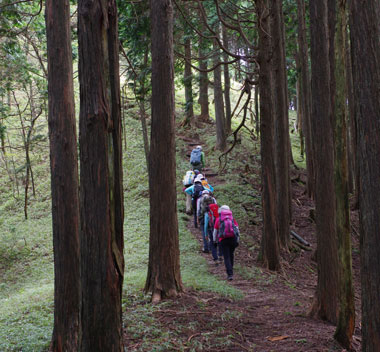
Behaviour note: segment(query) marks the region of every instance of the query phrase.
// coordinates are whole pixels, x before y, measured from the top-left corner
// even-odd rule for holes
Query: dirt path
[[[201,346],[207,346],[205,334],[212,326],[212,322],[227,312],[235,312],[236,318],[224,321],[221,331],[221,336],[229,335],[230,344],[226,346],[219,346],[210,344],[206,347],[198,348],[206,351],[344,351],[333,339],[335,326],[317,319],[310,318],[307,313],[311,305],[315,290],[317,276],[316,265],[312,260],[312,252],[302,250],[287,254],[287,258],[282,263],[283,269],[281,274],[272,273],[259,267],[255,260],[258,254],[244,247],[244,242],[235,250],[235,266],[251,268],[254,275],[240,275],[235,271],[233,281],[226,281],[226,285],[231,285],[244,292],[244,299],[239,301],[233,301],[210,294],[193,291],[189,291],[180,298],[174,305],[185,307],[188,314],[181,317],[190,324],[196,318],[199,325],[199,334],[189,335],[187,340],[189,344],[198,339]],[[303,193],[303,187],[298,182],[293,185],[294,219],[293,230],[300,234],[316,248],[313,224],[309,218],[309,210],[312,206],[311,202]],[[209,271],[223,280],[227,277],[223,263],[216,266],[210,254],[202,254],[209,264]],[[209,183],[216,188],[223,181],[216,176],[215,170],[205,169]],[[191,216],[188,223],[188,228],[199,241],[199,248],[203,247],[200,229],[194,227]],[[242,229],[245,233],[257,239],[261,237],[260,227],[254,227]],[[194,317],[190,312],[198,310],[199,301],[207,303],[207,310]],[[188,146],[185,157],[190,154],[192,147],[201,141],[194,139],[184,138]],[[360,349],[360,337],[355,335],[354,342],[355,351]],[[168,319],[162,316],[163,321]],[[217,333],[214,339],[219,338]]]

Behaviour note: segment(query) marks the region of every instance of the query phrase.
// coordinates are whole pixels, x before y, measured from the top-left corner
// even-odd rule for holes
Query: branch
[[[249,102],[251,98],[251,87],[248,81],[246,80],[243,87],[243,91],[242,94],[247,93],[248,95],[247,99],[242,109],[244,109],[244,113],[243,118],[240,124],[237,129],[233,132],[234,140],[233,144],[226,152],[222,153],[219,157],[219,172],[222,172],[225,168],[227,164],[227,155],[232,151],[235,146],[237,142],[237,135],[240,129],[244,126],[247,114],[247,110]],[[223,167],[222,166],[222,160],[221,162],[222,157],[225,157],[225,163]],[[234,112],[236,109],[235,107]]]
[[[0,5],[0,9],[3,8],[10,6],[16,5],[16,4],[28,2],[32,2],[34,0],[20,0],[15,2],[14,2]]]
[[[192,64],[191,61],[182,54],[177,51],[174,51],[175,54],[182,58],[188,63],[192,66],[191,67],[200,72],[204,72],[206,73],[214,71],[218,66],[228,64],[232,64],[238,61],[239,59],[236,58],[230,61],[225,62],[220,62],[215,65],[211,68],[209,69],[203,70]]]

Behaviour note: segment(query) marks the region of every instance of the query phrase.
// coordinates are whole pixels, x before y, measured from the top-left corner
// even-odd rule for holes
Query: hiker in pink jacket
[[[214,243],[218,243],[221,248],[223,254],[227,275],[227,280],[233,280],[233,274],[234,252],[239,242],[239,233],[238,224],[233,217],[230,209],[228,205],[224,205],[219,208],[220,216],[216,219],[214,227],[213,238]]]

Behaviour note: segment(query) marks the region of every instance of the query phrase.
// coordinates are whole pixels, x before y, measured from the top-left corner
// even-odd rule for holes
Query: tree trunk
[[[221,66],[219,65],[220,61],[220,53],[218,45],[216,41],[214,41],[213,46],[215,52],[213,60],[214,66],[218,65],[214,70],[214,103],[215,109],[216,131],[216,147],[218,150],[223,152],[226,148],[226,141],[225,120],[224,107],[222,86],[221,73]]]
[[[312,125],[313,141],[315,148],[315,171],[316,191],[315,196],[316,214],[317,250],[318,276],[317,290],[311,313],[316,315],[333,323],[337,323],[338,305],[338,261],[336,231],[335,208],[334,169],[334,154],[332,119],[330,81],[330,66],[327,0],[311,0],[310,5],[311,35],[312,103]]]
[[[276,270],[280,269],[280,261],[278,241],[276,205],[276,193],[274,152],[274,139],[273,102],[272,71],[271,38],[269,34],[271,31],[270,13],[271,9],[271,1],[265,0],[256,0],[257,14],[261,24],[259,28],[259,56],[260,70],[259,75],[260,97],[260,123],[262,174],[262,198],[263,220],[263,229],[261,245],[261,259],[265,267],[267,267],[271,270]]]
[[[45,17],[46,21],[48,65],[48,96],[49,112],[48,116],[49,128],[52,205],[53,240],[54,258],[54,326],[51,344],[51,351],[79,351],[80,319],[80,268],[78,167],[76,127],[74,99],[70,17],[70,4],[68,0],[55,2],[51,0],[47,0]]]
[[[351,37],[354,92],[357,103],[355,107],[358,127],[358,162],[360,178],[359,204],[360,208],[361,257],[362,319],[362,351],[369,352],[380,351],[380,299],[380,243],[379,239],[380,227],[380,218],[377,213],[380,208],[380,158],[379,154],[380,146],[380,91],[379,87],[380,77],[379,63],[380,59],[380,3],[376,1],[364,1],[352,0],[351,5]]]
[[[231,102],[230,95],[231,83],[229,70],[229,66],[230,65],[227,64],[223,65],[224,71],[224,91],[225,113],[225,130],[227,136],[231,133]],[[222,26],[222,30],[223,44],[226,49],[229,50],[229,45],[228,40],[229,42],[228,34],[227,30],[225,26]],[[228,62],[228,54],[224,52],[223,57],[224,61]]]
[[[348,111],[348,118],[349,122],[348,133],[348,147],[350,182],[350,192],[354,194],[354,209],[358,209],[359,205],[358,203],[359,195],[359,174],[357,162],[356,158],[357,154],[357,122],[355,116],[355,104],[358,104],[354,97],[353,76],[353,70],[351,56],[351,43],[348,39],[348,34],[346,37],[346,69],[347,75],[346,80],[347,89]],[[352,21],[351,16],[349,16],[350,23]],[[351,23],[349,25],[351,28]]]
[[[302,92],[300,89],[300,79],[297,79],[296,86],[296,91],[297,97],[296,101],[297,111],[297,131],[299,135],[300,151],[300,155],[303,159],[304,157],[304,147],[305,149],[304,143],[303,124],[304,112],[303,110],[304,108],[301,102],[302,100]],[[297,71],[299,71],[300,70],[299,65],[299,59],[297,59]]]
[[[165,297],[175,297],[182,289],[182,285],[180,273],[180,263],[178,229],[176,188],[175,131],[174,98],[173,34],[173,8],[170,0],[151,0],[152,64],[152,115],[149,183],[150,193],[150,232],[148,273],[144,291],[152,293],[152,301],[156,302]],[[156,180],[165,180],[165,188],[161,183]]]
[[[272,1],[272,7],[271,40],[272,44],[273,66],[273,85],[274,99],[273,110],[274,114],[275,136],[274,140],[275,144],[275,160],[276,182],[276,197],[278,234],[281,247],[287,248],[290,241],[290,208],[289,204],[290,196],[290,191],[289,187],[290,183],[289,166],[290,157],[289,152],[290,143],[289,138],[288,107],[286,93],[287,82],[285,66],[285,49],[283,44],[282,13],[282,4],[278,1]]]
[[[298,36],[299,55],[300,73],[300,83],[301,99],[300,104],[302,105],[303,117],[303,133],[305,137],[306,151],[307,181],[307,191],[309,197],[314,198],[315,192],[315,181],[313,147],[311,128],[311,98],[308,56],[308,52],[306,35],[305,12],[305,0],[297,0]]]
[[[256,85],[255,88],[255,94],[254,92],[255,100],[255,129],[257,136],[260,134],[260,123],[259,106],[259,85]]]
[[[146,75],[145,74],[146,70],[148,67],[148,52],[149,48],[146,48],[144,55],[144,63],[143,67],[144,69],[144,73],[141,82],[141,88],[142,94],[140,102],[139,100],[140,118],[142,129],[143,139],[146,162],[148,172],[149,174],[149,155],[150,151],[147,125],[146,120],[147,116],[145,108],[145,79]]]
[[[339,313],[338,322],[334,337],[349,351],[351,348],[351,343],[355,325],[355,318],[354,295],[352,276],[352,258],[351,237],[349,211],[349,193],[347,147],[347,132],[346,123],[347,119],[346,96],[346,74],[345,70],[346,66],[345,61],[346,52],[345,48],[346,42],[346,6],[344,2],[338,1],[337,24],[337,30],[335,36],[335,75],[336,87],[334,137],[335,135],[335,179],[336,201],[336,226],[338,242],[339,266]]]
[[[194,116],[193,103],[192,79],[191,60],[191,44],[190,37],[187,37],[184,44],[185,58],[184,78],[185,96],[186,103],[185,110],[185,120],[184,125],[189,125]]]
[[[200,68],[199,77],[199,97],[198,101],[201,109],[201,113],[199,118],[205,121],[209,119],[209,108],[208,87],[209,82],[208,77],[208,73],[206,72],[208,65],[206,59],[202,59],[205,55],[205,51],[206,41],[201,35],[199,38],[199,70]],[[204,28],[204,25],[201,20],[201,24]]]
[[[80,89],[80,200],[81,222],[81,272],[82,294],[82,324],[81,351],[123,351],[121,298],[124,269],[123,246],[123,200],[122,187],[120,98],[117,14],[116,3],[112,0],[102,0],[98,2],[87,0],[80,0],[78,4],[79,69]]]

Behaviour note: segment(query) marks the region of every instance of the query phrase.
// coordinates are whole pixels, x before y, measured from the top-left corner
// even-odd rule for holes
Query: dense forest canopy
[[[177,184],[188,165],[189,149],[201,143],[207,152],[205,174],[220,187],[215,194],[226,203],[235,204],[237,217],[248,237],[238,250],[255,261],[245,263],[248,269],[261,268],[272,275],[285,275],[296,266],[292,253],[307,252],[311,243],[299,236],[301,198],[309,205],[308,226],[313,247],[313,298],[306,309],[308,320],[324,320],[334,325],[335,333],[329,332],[345,350],[380,351],[380,279],[379,210],[380,90],[380,5],[378,1],[292,0],[158,0],[146,1],[94,0],[63,1],[3,0],[0,4],[0,200],[1,204],[0,235],[0,298],[5,307],[1,321],[8,342],[0,350],[123,351],[132,332],[123,328],[139,304],[129,298],[142,291],[155,303],[180,300],[188,288],[206,290],[189,263],[197,263],[202,257],[189,251],[199,234],[191,220],[182,213],[183,195]],[[40,305],[50,319],[43,330],[44,338],[35,338],[36,328],[22,342],[13,322],[26,315],[14,309],[19,299],[24,300],[22,283],[29,275],[28,290],[41,298]],[[234,177],[241,177],[235,203],[232,193]],[[36,308],[27,302],[18,309],[36,312]],[[180,351],[186,349],[198,332],[181,344]],[[245,338],[243,350],[254,348]],[[225,296],[239,296],[226,287]],[[360,271],[356,263],[355,255],[360,255]],[[276,342],[289,338],[283,333]]]

